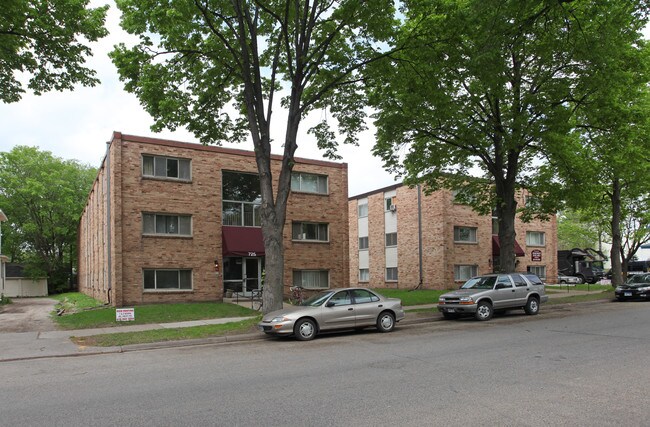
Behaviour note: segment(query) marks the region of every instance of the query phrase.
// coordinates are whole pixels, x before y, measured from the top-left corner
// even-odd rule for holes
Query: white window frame
[[[385,270],[385,280],[388,282],[397,282],[398,280],[398,267],[387,267]],[[392,274],[394,271],[394,275]]]
[[[296,221],[292,223],[292,240],[295,241],[314,242],[325,243],[329,242],[329,224],[327,223],[306,222],[300,221]],[[317,239],[307,239],[304,230],[303,225],[312,225],[316,226]],[[321,237],[321,226],[325,226],[325,236]],[[302,229],[296,234],[296,228],[298,226]]]
[[[385,233],[385,247],[397,247],[398,243],[397,236],[397,232],[392,232],[390,233]],[[390,239],[391,241],[389,242],[389,236],[393,236],[394,234],[394,244],[392,238]]]
[[[293,270],[293,286],[299,286],[305,289],[329,289],[330,285],[329,286],[330,277],[329,270]],[[318,282],[316,286],[312,286],[311,284],[307,282],[305,277],[302,276],[306,274],[308,275],[317,274],[316,282]],[[323,284],[322,281],[326,280],[327,283]],[[324,274],[327,277],[324,280]]]
[[[167,156],[147,154],[142,154],[141,160],[142,164],[142,176],[144,177],[188,182],[192,180],[192,164],[190,159]],[[157,174],[158,169],[157,164],[162,161],[166,163],[171,160],[178,162],[178,176],[168,176],[167,173],[163,174]],[[145,166],[146,158],[152,158],[152,169],[151,173],[148,173]],[[187,177],[183,177],[181,164],[187,164]],[[167,168],[165,164],[165,171]]]
[[[329,195],[329,180],[327,175],[322,175],[310,173],[302,172],[292,172],[291,187],[291,191],[296,192],[314,194]],[[303,179],[308,176],[311,177],[316,177],[317,181],[317,190],[315,191],[308,190],[303,188],[304,187],[302,183]],[[321,190],[321,185],[323,182],[324,179],[324,190]]]
[[[530,265],[528,266],[527,267],[527,272],[530,273],[534,274],[540,278],[543,282],[546,278],[546,265]],[[541,272],[543,274],[538,274]]]
[[[368,203],[358,204],[358,217],[361,218],[368,217]]]
[[[531,246],[544,247],[546,242],[545,239],[545,232],[537,231],[527,231],[526,234],[526,244],[527,246]],[[532,242],[532,236],[541,236],[542,243],[541,244],[537,242]]]
[[[463,282],[469,280],[469,279],[478,275],[478,265],[474,264],[473,265],[465,264],[458,264],[454,266],[454,281],[461,281]]]
[[[359,282],[369,282],[369,269],[367,268],[360,268],[359,271]]]
[[[192,237],[193,233],[192,231],[193,227],[191,215],[179,214],[158,213],[144,212],[142,214],[142,234],[146,236],[156,236],[179,237]],[[176,217],[177,221],[176,221],[178,233],[164,232],[158,232],[158,223],[162,218],[160,217]],[[181,233],[181,218],[189,218],[189,233]],[[147,232],[145,228],[147,220],[146,219],[147,216],[153,217],[153,232]]]
[[[361,250],[368,250],[369,248],[369,237],[367,236],[362,236],[364,237],[359,237],[359,244],[358,249]],[[365,241],[365,247],[362,247],[362,241]],[[361,240],[364,239],[366,240]]]
[[[193,274],[191,269],[170,269],[158,268],[160,269],[152,268],[146,268],[142,270],[143,278],[143,288],[144,292],[184,292],[193,291]],[[178,282],[178,287],[174,288],[158,288],[158,272],[162,273],[177,272]],[[181,272],[189,272],[190,288],[181,288]],[[154,276],[154,288],[146,288],[146,278],[147,272],[153,272]]]
[[[478,243],[477,238],[477,227],[463,226],[454,226],[454,243]],[[464,230],[468,230],[469,234],[467,239],[463,239],[463,235],[460,233]]]

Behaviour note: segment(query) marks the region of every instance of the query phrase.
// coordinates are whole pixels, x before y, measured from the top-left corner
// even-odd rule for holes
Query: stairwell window
[[[397,281],[398,279],[398,268],[396,267],[389,267],[387,268],[386,269],[386,281]]]
[[[367,250],[369,247],[369,239],[366,235],[366,237],[359,237],[359,250]]]
[[[191,181],[191,161],[188,159],[184,159],[164,156],[142,155],[142,176],[151,177],[173,179],[183,181]]]
[[[386,247],[392,247],[397,246],[397,235],[396,231],[391,233],[386,233],[385,235],[385,239]]]
[[[365,268],[366,269],[359,269],[359,281],[362,282],[368,282],[369,280],[369,269]]]
[[[454,243],[477,243],[477,228],[473,227],[455,226],[454,229]]]
[[[478,265],[454,265],[454,281],[466,281],[473,277],[478,275]]]

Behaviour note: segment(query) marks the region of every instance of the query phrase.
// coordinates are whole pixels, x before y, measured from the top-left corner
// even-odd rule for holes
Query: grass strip
[[[377,288],[376,291],[381,294],[387,297],[401,299],[403,306],[408,306],[428,304],[437,304],[439,296],[450,291],[448,290],[437,290],[425,289],[419,290],[397,289],[385,289]]]
[[[594,301],[605,299],[614,299],[614,290],[610,288],[606,291],[601,292],[579,295],[571,295],[569,294],[565,297],[553,298],[549,298],[548,304],[553,304],[551,305],[559,304],[572,303]]]
[[[71,340],[76,344],[82,346],[91,346],[106,347],[158,342],[207,338],[246,333],[252,332],[256,330],[254,327],[261,319],[257,317],[253,319],[248,319],[236,322],[214,325],[208,325],[182,328],[164,329],[159,329],[147,331],[131,332],[124,332],[108,334],[104,334],[82,337],[72,337]]]

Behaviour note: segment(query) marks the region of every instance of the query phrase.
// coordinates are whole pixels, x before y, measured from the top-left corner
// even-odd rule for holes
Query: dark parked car
[[[617,300],[621,301],[633,299],[643,299],[650,300],[650,274],[645,273],[643,274],[636,274],[628,278],[626,283],[616,288],[615,293]]]

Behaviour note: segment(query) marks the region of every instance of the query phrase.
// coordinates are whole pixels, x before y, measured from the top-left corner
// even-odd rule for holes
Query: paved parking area
[[[12,298],[12,303],[6,305],[0,306],[0,333],[15,332],[34,332],[51,331],[58,330],[50,315],[57,301],[50,298]]]

